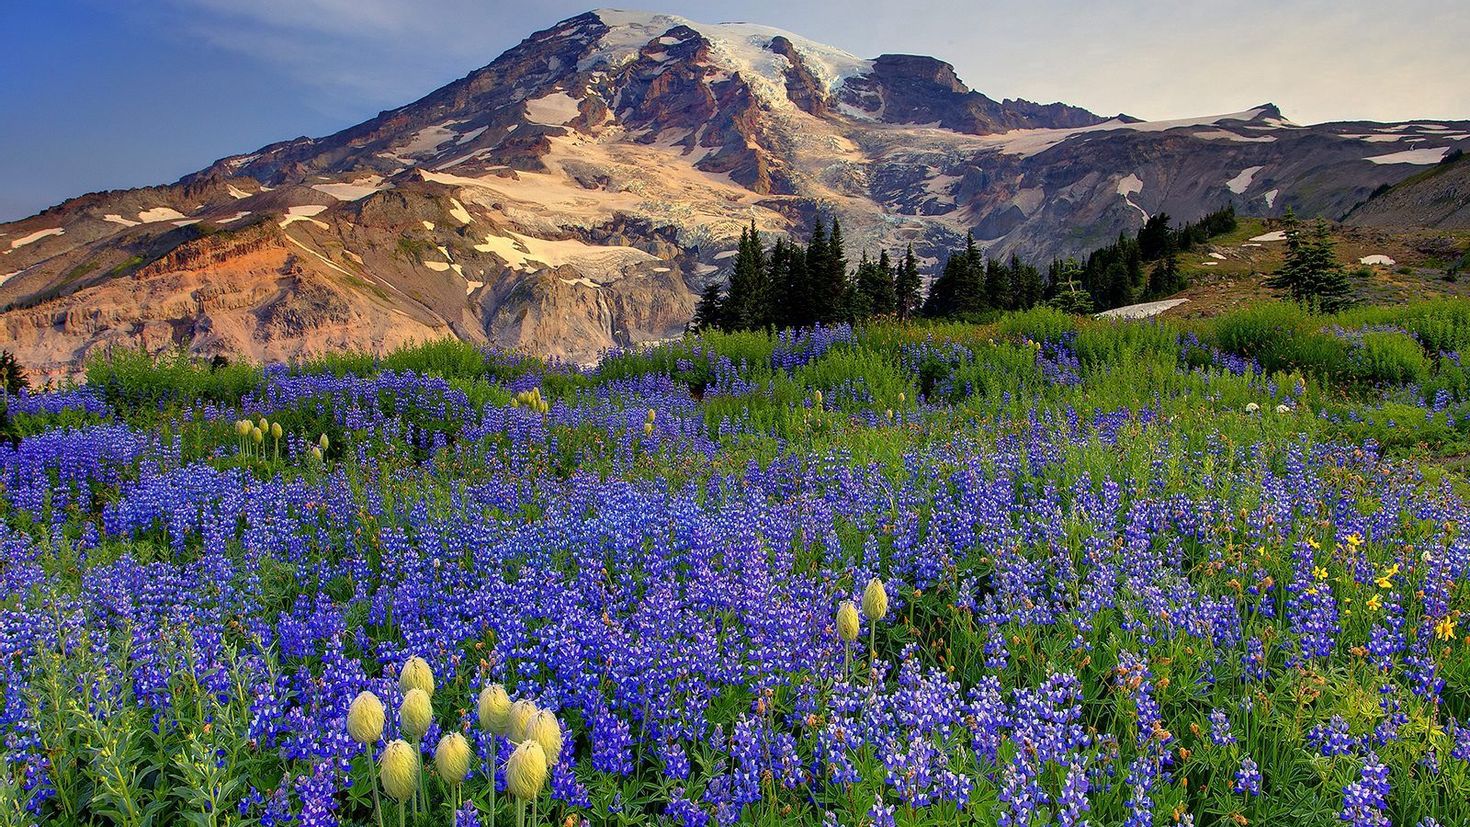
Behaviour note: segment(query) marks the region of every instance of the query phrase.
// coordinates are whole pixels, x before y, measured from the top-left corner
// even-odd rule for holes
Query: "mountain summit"
[[[933,57],[889,54],[867,60],[779,29],[744,23],[705,24],[662,14],[597,9],[532,35],[489,64],[417,101],[330,136],[290,140],[222,160],[169,186],[84,195],[0,229],[0,340],[42,376],[61,376],[101,349],[118,345],[277,360],[342,348],[385,349],[410,340],[447,335],[584,361],[609,347],[675,337],[690,318],[698,290],[722,275],[742,226],[800,234],[817,214],[839,217],[849,244],[872,250],[911,244],[930,261],[971,231],[995,254],[1042,258],[1084,252],[1162,211],[1184,221],[1229,203],[1247,214],[1342,216],[1369,196],[1470,145],[1470,122],[1292,124],[1270,103],[1224,116],[1157,122],[1097,115],[1077,107],[989,97],[966,86],[951,65]]]

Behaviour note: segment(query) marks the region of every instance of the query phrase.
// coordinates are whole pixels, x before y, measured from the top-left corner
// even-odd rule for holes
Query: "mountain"
[[[777,29],[741,23],[706,25],[670,15],[598,10],[536,33],[489,64],[409,105],[324,138],[299,138],[224,159],[169,186],[85,195],[0,229],[0,340],[40,377],[61,376],[98,351],[119,345],[278,360],[343,348],[381,349],[444,334],[583,361],[604,349],[679,335],[704,284],[723,276],[741,227],[753,221],[762,231],[804,233],[816,215],[838,216],[853,250],[913,244],[929,265],[971,230],[995,254],[1040,258],[1085,252],[1163,210],[1184,221],[1231,202],[1244,214],[1336,217],[1470,142],[1470,122],[1292,124],[1270,103],[1225,116],[1158,122],[1099,116],[1077,107],[993,98],[965,86],[948,63],[926,56],[883,55],[869,61]]]
[[[1394,185],[1383,187],[1348,213],[1343,219],[1346,224],[1387,229],[1424,228],[1470,230],[1470,155],[1457,150],[1433,167],[1413,175]]]

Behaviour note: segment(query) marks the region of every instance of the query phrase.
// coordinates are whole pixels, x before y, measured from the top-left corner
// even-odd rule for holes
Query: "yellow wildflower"
[[[1456,622],[1454,618],[1450,616],[1445,616],[1435,627],[1436,637],[1442,641],[1449,641],[1455,638],[1456,632]]]

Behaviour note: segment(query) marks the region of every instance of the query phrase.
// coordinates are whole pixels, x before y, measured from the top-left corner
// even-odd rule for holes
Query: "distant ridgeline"
[[[1014,256],[1007,261],[986,258],[971,234],[962,248],[950,252],[924,299],[918,265],[911,246],[896,262],[883,250],[875,260],[865,250],[856,268],[849,272],[840,223],[817,220],[807,245],[780,237],[768,248],[753,227],[743,231],[726,292],[714,281],[704,289],[691,326],[695,329],[751,330],[855,322],[877,317],[975,318],[998,311],[1025,309],[1044,303],[1072,313],[1096,312],[1171,295],[1188,286],[1178,264],[1178,255],[1236,228],[1235,208],[1228,206],[1191,223],[1172,228],[1168,214],[1155,215],[1132,237],[1121,234],[1115,243],[1091,252],[1083,263],[1072,259],[1053,260],[1045,271]]]

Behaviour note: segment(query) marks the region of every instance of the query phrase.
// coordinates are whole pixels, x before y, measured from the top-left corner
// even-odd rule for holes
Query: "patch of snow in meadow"
[[[1115,308],[1096,314],[1100,318],[1137,319],[1149,318],[1177,306],[1187,303],[1190,299],[1170,299],[1136,304]]]
[[[1248,240],[1252,242],[1281,242],[1286,240],[1286,236],[1285,231],[1279,230],[1254,237]]]
[[[472,222],[472,217],[463,204],[454,198],[450,198],[451,209],[449,210],[450,214],[462,224],[468,224]]]
[[[1220,129],[1192,133],[1192,137],[1208,140],[1225,140],[1246,143],[1260,143],[1275,142],[1278,138],[1268,135],[1251,137]]]
[[[1243,170],[1232,179],[1226,183],[1227,188],[1232,192],[1236,194],[1242,194],[1248,189],[1254,177],[1264,166],[1252,166]]]
[[[170,207],[156,207],[138,213],[138,220],[143,223],[152,223],[184,219],[185,215]]]
[[[1405,164],[1432,165],[1441,162],[1449,151],[1450,147],[1438,147],[1407,150],[1390,154],[1370,157],[1366,159],[1376,164]]]
[[[1268,209],[1274,208],[1275,201],[1279,194],[1279,189],[1274,189],[1264,194],[1263,198],[1265,201]]]
[[[302,205],[290,207],[285,218],[278,225],[283,228],[298,221],[307,221],[325,229],[329,227],[326,223],[313,218],[328,208],[324,205]]]
[[[126,227],[131,227],[138,226],[139,222],[127,219],[118,214],[107,214],[103,216],[103,220],[109,222],[117,224]]]
[[[16,249],[35,242],[50,236],[58,236],[65,233],[64,228],[57,228],[43,229],[22,237],[12,240],[10,244],[11,249]]]
[[[375,175],[356,179],[350,182],[342,183],[314,184],[313,189],[343,201],[357,201],[379,191],[392,188],[392,185],[384,185],[381,177]]]
[[[1372,265],[1388,267],[1392,267],[1396,265],[1396,261],[1392,258],[1386,255],[1380,254],[1374,254],[1360,258],[1360,264],[1373,266]]]
[[[1141,207],[1132,200],[1131,196],[1142,192],[1144,186],[1142,180],[1135,174],[1131,173],[1118,181],[1117,192],[1131,206],[1141,213],[1146,222],[1150,215]]]
[[[579,101],[563,91],[556,91],[539,98],[525,101],[527,119],[533,123],[551,126],[562,126],[577,117]]]

